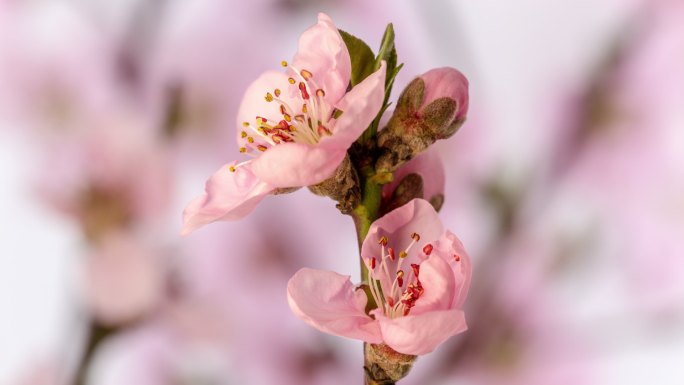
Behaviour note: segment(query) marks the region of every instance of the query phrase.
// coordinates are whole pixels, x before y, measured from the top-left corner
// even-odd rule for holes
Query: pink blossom
[[[238,141],[241,152],[254,158],[240,163],[230,163],[214,174],[207,184],[205,194],[191,203],[184,212],[184,233],[188,233],[204,224],[223,219],[238,219],[250,213],[261,198],[279,188],[298,187],[319,183],[331,176],[346,155],[346,151],[373,120],[382,106],[384,95],[385,65],[347,93],[351,72],[351,62],[348,50],[332,20],[326,14],[319,14],[318,23],[303,33],[292,65],[282,62],[288,69],[286,73],[270,71],[264,73],[248,87],[238,112]]]
[[[76,129],[83,129],[83,134],[77,136],[67,135],[52,145],[48,152],[37,183],[38,193],[54,208],[78,220],[86,235],[94,239],[108,231],[134,225],[153,225],[166,210],[170,197],[170,165],[164,151],[145,130],[146,126],[137,114],[118,113],[104,117],[86,117]]]
[[[469,106],[468,79],[459,71],[450,67],[441,67],[429,71],[419,76],[425,83],[425,90],[423,102],[420,109],[421,111],[426,107],[436,100],[444,97],[454,99],[457,103],[457,108],[451,121],[453,121],[465,118]]]
[[[332,272],[305,268],[298,271],[288,283],[288,301],[293,312],[309,324],[324,332],[377,344],[383,342],[398,352],[409,354],[427,354],[450,337],[467,329],[462,307],[470,284],[471,268],[469,256],[456,236],[444,228],[431,204],[421,199],[415,199],[407,204],[389,213],[373,223],[362,246],[361,255],[369,271],[369,281],[363,284],[368,285],[373,298],[378,307],[366,314],[367,298],[365,292],[352,285],[349,277]]]

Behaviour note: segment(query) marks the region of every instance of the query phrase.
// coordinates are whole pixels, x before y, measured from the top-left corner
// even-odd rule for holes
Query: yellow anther
[[[291,84],[295,84],[296,82],[294,78],[290,77],[289,79],[288,77],[288,82]]]
[[[282,62],[281,60],[281,66],[283,67],[287,67],[288,65],[287,61],[283,60]]]
[[[291,122],[291,116],[287,114],[283,114],[284,119],[288,122]]]
[[[245,153],[247,150],[247,148],[245,147],[240,147],[239,151],[242,153]]]
[[[268,102],[272,102],[274,98],[273,97],[273,96],[270,92],[266,94],[265,99]]]
[[[304,104],[302,106],[302,112],[306,114],[308,111],[307,106],[308,105]]]
[[[275,89],[274,92],[275,96],[278,97],[281,95],[281,90],[279,89]]]
[[[400,251],[399,256],[401,258],[405,258],[407,257],[407,253],[404,251]]]
[[[258,150],[263,152],[267,150],[267,149],[268,148],[263,145],[258,145],[257,148]]]
[[[233,166],[229,166],[229,171],[231,172],[235,172],[236,170],[237,169]]]
[[[250,125],[249,122],[244,122],[241,124],[245,127],[248,127]]]
[[[254,142],[254,138],[250,136],[250,137],[247,138],[247,140],[249,143],[253,143]]]
[[[241,133],[241,138],[243,138],[247,137],[248,133],[247,135],[247,132],[243,131]]]
[[[300,73],[302,77],[306,80],[307,80],[313,77],[313,75],[310,71],[303,69]]]

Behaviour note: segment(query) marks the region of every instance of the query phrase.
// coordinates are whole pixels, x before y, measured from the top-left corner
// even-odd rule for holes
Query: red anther
[[[393,248],[389,247],[388,250],[389,255],[391,260],[394,261],[396,260],[396,256]]]
[[[456,262],[460,262],[461,258],[458,254],[456,254],[454,255],[454,259]]]
[[[386,246],[388,242],[388,238],[386,236],[382,236],[379,241],[378,243],[383,246]]]
[[[301,93],[303,99],[308,100],[310,97],[307,91],[305,83],[301,82],[300,82],[298,87]]]
[[[426,244],[423,249],[423,252],[427,255],[429,256],[431,253],[433,249],[433,246],[430,244]]]
[[[411,264],[411,267],[415,276],[418,277],[419,275],[420,266],[417,264]]]
[[[397,283],[399,287],[403,287],[403,278],[401,277],[397,277]]]
[[[404,311],[403,314],[403,316],[407,316],[409,314],[410,310],[411,309],[407,307]]]
[[[285,120],[281,120],[276,127],[277,128],[283,130],[289,130],[289,123]]]
[[[280,107],[280,111],[282,115],[285,115],[286,114],[286,110],[285,106],[281,104]]]
[[[374,270],[376,266],[376,258],[374,257],[372,258],[371,259],[371,269]]]
[[[388,297],[387,300],[388,305],[391,307],[393,307],[395,303],[393,298],[392,297]]]
[[[317,131],[320,136],[328,136],[332,135],[331,131],[326,127],[319,123],[318,128],[317,126]]]

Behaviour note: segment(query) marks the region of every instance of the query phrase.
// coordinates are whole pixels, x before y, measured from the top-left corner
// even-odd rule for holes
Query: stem
[[[364,177],[363,180],[362,198],[360,203],[353,211],[352,215],[356,227],[358,247],[360,253],[363,242],[367,235],[371,225],[377,218],[380,207],[382,186],[376,183],[369,177]],[[362,282],[368,279],[368,271],[360,255],[361,278]]]
[[[115,332],[115,328],[108,327],[101,324],[96,321],[92,320],[89,326],[88,335],[84,352],[78,365],[74,378],[74,385],[85,385],[88,372],[97,349],[101,343],[109,336]]]
[[[368,280],[368,270],[360,254],[363,243],[369,231],[371,225],[378,217],[381,201],[382,186],[374,182],[368,172],[362,175],[362,195],[360,203],[354,209],[352,215],[356,228],[359,251],[359,257],[361,273],[361,281],[364,282]],[[366,343],[364,343],[364,351],[365,385],[381,385],[374,380],[368,370],[369,365],[366,352]],[[369,292],[368,288],[365,289],[368,300],[367,311],[378,306]],[[392,385],[395,383],[384,383],[387,385]]]

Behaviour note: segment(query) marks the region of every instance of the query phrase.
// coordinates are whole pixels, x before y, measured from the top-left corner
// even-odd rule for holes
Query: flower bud
[[[394,384],[406,376],[412,368],[417,356],[398,353],[391,348],[384,344],[376,344],[364,343],[365,366],[364,367],[366,375],[365,383],[369,385],[377,385]]]
[[[391,172],[423,151],[437,140],[449,138],[458,130],[465,120],[468,107],[468,82],[464,75],[455,69],[447,67],[430,70],[412,81],[404,90],[398,100],[397,107],[386,128],[378,133],[378,143],[381,153],[376,165],[376,172]]]
[[[337,202],[336,207],[344,214],[350,214],[359,201],[361,196],[359,180],[358,175],[348,155],[347,155],[335,171],[331,177],[318,184],[308,186],[309,190],[317,195],[329,197]]]

